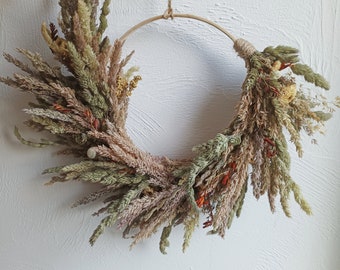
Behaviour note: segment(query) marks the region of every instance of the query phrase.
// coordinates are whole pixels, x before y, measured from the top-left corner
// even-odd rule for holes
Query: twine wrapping
[[[234,49],[238,54],[241,58],[242,58],[247,62],[253,54],[257,51],[256,49],[251,43],[244,39],[240,38],[238,38],[234,43]]]

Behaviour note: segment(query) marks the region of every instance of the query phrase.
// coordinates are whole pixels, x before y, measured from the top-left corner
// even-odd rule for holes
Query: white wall
[[[304,136],[305,157],[300,161],[291,147],[293,160],[292,175],[300,185],[314,212],[312,217],[305,216],[295,203],[291,202],[293,218],[287,219],[280,209],[274,215],[270,212],[266,197],[256,201],[248,191],[241,219],[236,220],[224,240],[214,236],[207,236],[200,227],[195,233],[190,247],[184,255],[180,252],[183,230],[179,227],[173,232],[167,256],[162,256],[158,250],[159,233],[146,241],[129,251],[129,240],[122,240],[119,232],[113,229],[106,231],[92,249],[86,241],[100,220],[89,215],[97,209],[98,205],[74,209],[69,208],[73,201],[92,189],[88,186],[74,182],[47,187],[42,184],[49,179],[40,175],[44,168],[66,163],[62,157],[55,157],[53,149],[32,149],[18,143],[12,132],[14,125],[18,125],[27,136],[37,140],[40,136],[30,132],[22,123],[26,116],[20,111],[31,97],[0,85],[0,217],[0,270],[51,270],[72,269],[91,270],[132,269],[197,270],[234,269],[277,270],[281,269],[300,270],[335,270],[340,268],[340,183],[340,142],[339,111],[327,125],[327,136],[318,136],[319,146],[311,145],[308,137]],[[245,73],[244,65],[232,50],[232,44],[225,36],[206,25],[193,21],[176,19],[175,21],[157,22],[138,31],[126,43],[126,53],[135,48],[136,52],[131,65],[139,65],[143,79],[131,100],[128,128],[132,137],[139,146],[155,154],[165,154],[171,156],[189,156],[191,147],[197,143],[205,141],[227,125],[239,96]],[[236,36],[248,39],[260,50],[269,45],[287,44],[301,49],[303,61],[325,76],[331,82],[332,90],[326,94],[330,99],[340,94],[340,0],[304,0],[290,1],[268,0],[247,1],[217,0],[172,0],[176,11],[196,14],[210,19],[231,30]],[[56,0],[0,0],[0,50],[13,53],[15,47],[23,47],[40,53],[52,61],[51,55],[40,36],[39,29],[42,21],[56,21],[58,9]],[[111,4],[110,27],[108,33],[112,38],[119,37],[130,27],[143,19],[163,13],[166,7],[166,0],[116,0]],[[0,75],[9,75],[17,69],[0,59]]]

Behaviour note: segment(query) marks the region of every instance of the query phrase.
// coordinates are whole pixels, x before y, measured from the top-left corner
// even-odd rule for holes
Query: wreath
[[[290,217],[288,201],[291,193],[304,212],[311,215],[311,208],[304,199],[299,188],[290,175],[290,157],[285,132],[286,131],[300,158],[303,154],[300,135],[303,130],[310,136],[323,130],[324,123],[331,117],[335,106],[340,106],[340,98],[328,103],[322,95],[312,96],[296,84],[294,75],[301,75],[306,81],[324,89],[329,90],[328,82],[308,66],[299,62],[298,50],[287,46],[268,47],[262,52],[257,51],[248,41],[235,38],[222,28],[214,23],[193,15],[185,14],[173,14],[170,3],[169,8],[164,15],[151,18],[134,27],[112,44],[104,32],[107,27],[110,0],[105,0],[98,16],[98,0],[60,0],[61,14],[59,19],[60,35],[55,24],[42,24],[42,35],[54,56],[62,65],[55,67],[50,65],[38,54],[21,48],[17,51],[30,61],[30,66],[5,52],[5,59],[20,68],[26,74],[15,74],[11,77],[1,77],[0,81],[10,86],[32,94],[36,98],[24,111],[31,116],[24,124],[38,131],[47,131],[55,136],[53,141],[45,140],[34,142],[24,139],[15,127],[15,135],[23,144],[35,147],[58,145],[65,147],[57,153],[64,155],[73,155],[80,158],[79,162],[47,169],[42,173],[54,175],[49,184],[73,180],[94,183],[97,190],[77,201],[74,206],[84,205],[102,198],[104,205],[93,215],[104,215],[102,220],[90,238],[92,246],[106,228],[114,225],[123,230],[123,237],[133,236],[132,246],[156,232],[159,228],[163,227],[160,243],[160,251],[166,254],[166,248],[169,244],[168,238],[173,227],[180,224],[184,225],[184,236],[183,251],[187,248],[193,232],[199,223],[200,212],[207,217],[202,227],[210,229],[210,233],[224,236],[235,216],[239,218],[249,182],[257,199],[264,194],[268,196],[271,210],[275,211],[275,201],[278,196],[284,213]],[[181,17],[200,20],[212,25],[228,35],[234,43],[234,50],[245,60],[247,73],[233,119],[227,127],[210,140],[193,148],[194,155],[193,159],[174,159],[152,155],[139,149],[128,136],[125,125],[130,97],[141,79],[134,68],[124,69],[132,55],[122,58],[122,47],[127,36],[140,27],[155,20]],[[63,72],[61,66],[67,67],[68,72]]]

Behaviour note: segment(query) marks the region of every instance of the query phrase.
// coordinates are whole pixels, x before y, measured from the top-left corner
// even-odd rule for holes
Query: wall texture
[[[287,219],[279,208],[276,214],[271,214],[266,197],[256,201],[248,191],[241,218],[235,221],[225,239],[206,235],[202,228],[196,231],[189,249],[185,254],[181,254],[182,228],[176,228],[171,237],[171,246],[166,257],[158,252],[158,234],[129,251],[129,240],[120,239],[120,232],[108,229],[93,248],[86,241],[100,219],[90,216],[98,205],[74,209],[69,207],[74,200],[90,190],[89,186],[76,183],[58,184],[48,188],[42,184],[48,180],[39,174],[45,168],[64,163],[63,159],[53,154],[54,149],[44,150],[27,148],[16,141],[12,132],[14,125],[18,125],[29,138],[36,139],[37,135],[29,131],[21,124],[26,116],[21,112],[30,97],[1,85],[0,94],[0,270],[51,270],[72,269],[91,270],[128,269],[201,270],[205,269],[276,270],[282,269],[299,270],[339,270],[340,228],[340,174],[339,111],[328,124],[326,136],[317,136],[319,145],[312,145],[308,137],[304,136],[305,157],[299,160],[291,147],[293,161],[292,174],[312,206],[314,215],[308,218],[291,200],[293,218]],[[239,96],[245,73],[244,64],[232,50],[232,43],[223,35],[211,27],[195,21],[177,19],[173,21],[156,22],[143,28],[129,38],[126,44],[126,53],[137,50],[130,65],[138,65],[143,79],[131,100],[128,123],[129,132],[134,141],[142,148],[154,154],[164,154],[174,157],[191,156],[191,146],[208,139],[228,124]],[[331,82],[332,90],[326,94],[329,99],[340,94],[340,0],[307,0],[287,1],[271,0],[241,1],[223,0],[173,0],[173,6],[177,12],[193,13],[210,19],[231,30],[236,36],[248,39],[260,50],[269,45],[287,44],[301,49],[303,61],[325,76]],[[0,0],[0,50],[16,54],[14,47],[21,47],[40,52],[43,56],[53,61],[51,54],[40,36],[39,28],[42,21],[55,21],[58,10],[57,0]],[[166,7],[166,0],[115,0],[111,5],[110,26],[107,34],[113,39],[120,36],[130,27],[143,19],[163,13]],[[0,58],[0,75],[10,75],[16,69]],[[320,91],[307,85],[314,92]]]

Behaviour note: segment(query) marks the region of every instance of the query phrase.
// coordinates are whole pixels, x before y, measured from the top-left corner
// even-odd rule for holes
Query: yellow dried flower
[[[280,70],[282,65],[281,61],[277,60],[273,63],[272,67],[273,71],[279,71]]]
[[[116,88],[116,95],[119,99],[121,97],[124,91],[126,91],[126,90],[129,86],[127,79],[124,77],[118,76],[117,78],[116,85],[117,83]]]
[[[279,99],[285,103],[287,104],[291,102],[296,96],[297,91],[296,86],[296,84],[291,84],[293,85],[286,86],[281,89]]]
[[[125,77],[118,76],[117,81],[116,91],[116,95],[119,99],[120,98],[124,95],[124,92],[126,96],[130,96],[132,95],[132,91],[138,86],[138,82],[142,79],[141,76],[137,75],[138,76],[134,76],[131,81],[127,81],[129,80]]]
[[[130,81],[129,86],[130,90],[132,90],[136,88],[137,88],[138,84],[138,82],[142,79],[141,76],[137,75],[138,76],[134,76],[132,80]]]

